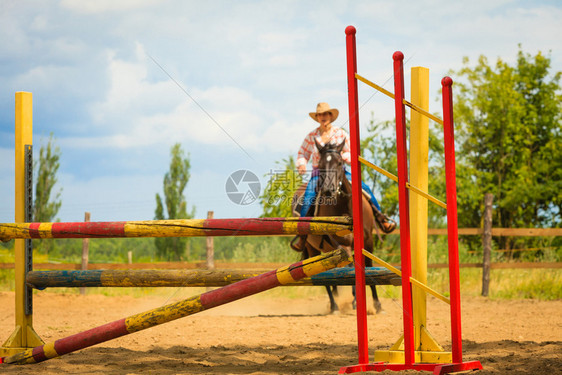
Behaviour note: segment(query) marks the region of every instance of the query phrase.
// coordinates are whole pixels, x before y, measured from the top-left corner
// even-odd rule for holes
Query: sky
[[[0,222],[14,222],[14,98],[17,91],[33,92],[33,137],[35,158],[52,133],[61,152],[58,182],[53,191],[61,191],[62,206],[57,216],[61,221],[84,221],[84,212],[90,212],[92,221],[153,220],[157,193],[162,195],[163,178],[169,167],[171,146],[179,142],[191,162],[191,177],[185,193],[189,209],[195,208],[195,218],[205,218],[210,209],[216,218],[257,217],[263,212],[258,201],[234,199],[227,192],[227,182],[241,193],[256,187],[229,177],[248,171],[256,175],[262,189],[279,167],[276,162],[296,153],[305,135],[317,125],[309,116],[319,102],[327,102],[341,112],[334,125],[348,129],[345,28],[351,24],[357,28],[358,74],[392,91],[392,55],[396,50],[404,52],[407,98],[410,67],[422,66],[430,69],[430,111],[441,113],[439,91],[441,78],[461,69],[465,56],[473,66],[482,54],[493,64],[499,59],[514,64],[519,48],[533,55],[540,51],[551,58],[553,71],[562,71],[562,2],[556,1],[479,0],[465,1],[437,0],[397,1],[362,0],[346,1],[325,0],[319,1],[264,0],[217,1],[92,0],[24,1],[0,0]],[[393,101],[360,83],[359,94],[361,127],[363,132],[371,118],[380,121],[393,120]]]

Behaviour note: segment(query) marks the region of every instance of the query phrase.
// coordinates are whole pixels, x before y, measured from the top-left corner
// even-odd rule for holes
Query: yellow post
[[[411,194],[410,200],[411,243],[412,255],[412,277],[427,286],[427,262],[428,200],[417,194]],[[411,114],[410,141],[410,183],[423,191],[428,192],[428,170],[429,132],[428,128],[429,118],[412,109]],[[422,352],[444,352],[443,348],[432,338],[427,329],[427,309],[426,305],[427,297],[426,291],[422,288],[414,286],[412,289],[415,350]],[[429,108],[429,69],[421,67],[414,67],[410,70],[412,75],[411,84],[411,103],[427,112]],[[439,359],[447,361],[450,353],[442,353],[445,355]]]
[[[427,285],[427,240],[428,218],[428,200],[416,194],[410,194],[410,203],[411,242],[412,256],[412,277]],[[416,111],[411,110],[410,139],[410,183],[423,191],[428,192],[428,150],[429,146],[428,135],[428,127],[429,119]],[[411,67],[411,103],[427,111],[429,107],[429,69],[421,67]],[[421,350],[421,329],[426,326],[426,292],[417,287],[412,289],[415,350]]]
[[[32,328],[32,315],[25,312],[25,293],[26,289],[25,278],[25,239],[16,239],[14,244],[15,256],[15,309],[16,325],[15,330],[0,349],[0,355],[11,355],[44,343]],[[32,126],[33,120],[32,93],[26,92],[16,92],[15,97],[15,222],[25,222],[25,145],[32,145]]]

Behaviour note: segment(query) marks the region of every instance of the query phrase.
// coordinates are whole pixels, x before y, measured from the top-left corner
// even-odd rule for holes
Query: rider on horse
[[[349,165],[351,160],[349,140],[347,133],[341,128],[331,125],[335,121],[339,114],[338,110],[330,107],[327,103],[319,103],[315,112],[309,113],[310,117],[319,123],[320,125],[306,136],[299,150],[296,164],[299,174],[303,175],[306,171],[306,166],[309,160],[312,162],[313,170],[302,199],[302,206],[300,210],[300,216],[313,216],[315,213],[309,213],[310,208],[312,207],[317,194],[319,153],[316,144],[322,146],[328,143],[337,144],[345,142],[341,155],[344,161]],[[377,223],[384,233],[391,233],[396,227],[396,222],[381,212],[381,209],[370,188],[363,181],[362,188],[366,193]],[[296,251],[301,251],[305,241],[306,236],[298,236],[299,242],[295,245],[293,240],[291,245]],[[348,179],[351,180],[351,174],[346,170],[345,172]]]

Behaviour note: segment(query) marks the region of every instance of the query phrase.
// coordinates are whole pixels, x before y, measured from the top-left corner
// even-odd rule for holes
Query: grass
[[[489,298],[494,299],[524,299],[555,300],[562,299],[562,269],[493,269],[491,273],[489,291]],[[482,287],[482,270],[477,268],[460,269],[461,293],[464,295],[476,296],[481,295]],[[444,269],[429,270],[428,279],[428,284],[445,295],[448,295],[449,286],[448,275],[448,270]]]
[[[491,287],[491,293],[493,298],[506,299],[524,299],[557,300],[562,299],[562,270],[558,269],[552,270],[545,270],[534,269],[530,270],[521,270],[516,274],[507,270],[495,270],[492,274],[492,283],[497,283],[498,287]]]

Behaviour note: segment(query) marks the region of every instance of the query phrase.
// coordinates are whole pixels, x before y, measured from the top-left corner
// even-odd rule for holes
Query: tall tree
[[[297,171],[293,155],[276,162],[277,168],[269,172],[269,178],[266,186],[260,198],[260,202],[263,208],[262,217],[292,217],[292,211],[291,206],[293,196],[297,188],[302,184],[303,180]]]
[[[483,55],[475,67],[469,67],[469,60],[465,58],[464,67],[456,73],[462,79],[455,84],[455,117],[458,147],[457,157],[458,161],[459,203],[459,224],[463,226],[480,226],[483,198],[486,191],[495,195],[494,224],[503,227],[547,227],[560,225],[562,209],[562,136],[561,129],[562,109],[560,87],[561,72],[551,73],[550,58],[539,52],[534,57],[519,50],[514,67],[499,59],[493,67]],[[501,245],[510,247],[509,240]]]
[[[62,204],[60,197],[62,189],[53,194],[53,189],[57,182],[57,173],[60,166],[60,159],[61,153],[59,147],[55,145],[55,141],[52,134],[51,134],[46,145],[41,146],[39,154],[39,160],[34,162],[35,176],[35,196],[33,210],[33,221],[38,222],[52,222],[55,218]]]
[[[194,207],[189,214],[187,211],[187,203],[184,195],[184,191],[190,179],[190,163],[189,156],[184,154],[179,143],[176,143],[171,149],[171,160],[169,170],[164,176],[163,185],[164,199],[157,193],[156,198],[155,220],[176,219],[186,219],[193,218],[195,211]],[[155,238],[155,243],[157,251],[157,257],[169,260],[181,260],[185,250],[187,238]]]

